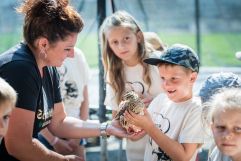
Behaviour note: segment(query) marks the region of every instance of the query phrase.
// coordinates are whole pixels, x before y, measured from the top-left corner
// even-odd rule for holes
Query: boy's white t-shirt
[[[161,91],[161,80],[159,74],[158,68],[155,66],[150,66],[151,69],[150,76],[152,83],[149,90],[148,89],[148,85],[144,82],[143,77],[143,68],[141,64],[137,64],[137,65],[132,67],[124,65],[124,70],[126,81],[125,85],[129,90],[130,86],[135,91],[140,94],[142,91],[142,84],[144,88],[144,95],[148,94],[154,97],[158,95]],[[146,142],[147,140],[147,136],[146,136],[141,139],[137,141],[132,141],[127,139],[126,150],[127,160],[130,161],[143,161],[145,149]],[[106,91],[105,105],[110,107],[113,110],[118,111],[118,104],[116,99],[116,95],[114,91],[111,86],[107,84]]]
[[[180,143],[200,143],[200,144],[204,143],[204,133],[201,118],[202,111],[200,98],[194,97],[184,102],[176,103],[172,101],[168,98],[166,94],[161,93],[153,100],[149,106],[148,110],[153,120],[157,127],[170,138],[179,142]],[[171,161],[168,155],[159,148],[159,147],[149,136],[148,142],[146,146],[144,161]],[[196,157],[198,151],[197,150],[190,161],[195,161]]]
[[[59,73],[60,77],[60,82],[61,92],[63,100],[65,106],[65,110],[68,115],[68,116],[72,116],[78,118],[79,118],[80,107],[83,100],[83,93],[84,87],[88,84],[89,78],[89,67],[85,58],[84,55],[80,49],[76,48],[74,49],[75,54],[73,58],[69,58],[65,59],[61,67],[58,67],[57,69]]]
[[[221,153],[217,147],[215,146],[213,150],[211,151],[208,161],[231,161],[233,160],[229,157]]]

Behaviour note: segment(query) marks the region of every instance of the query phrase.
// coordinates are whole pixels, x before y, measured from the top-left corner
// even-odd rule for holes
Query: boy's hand
[[[148,112],[147,109],[144,109],[144,115],[139,115],[134,113],[130,111],[125,111],[125,114],[124,115],[128,122],[130,122],[130,123],[135,125],[136,126],[140,127],[146,131],[147,131],[147,130],[150,126],[151,128],[153,124],[154,124],[151,118],[151,117]]]
[[[143,130],[137,133],[134,133],[128,136],[128,140],[129,139],[133,141],[136,141],[140,139],[146,135],[146,132]]]

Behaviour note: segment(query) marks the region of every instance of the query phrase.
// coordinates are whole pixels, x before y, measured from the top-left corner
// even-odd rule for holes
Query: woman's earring
[[[47,54],[46,53],[43,48],[42,50],[41,48],[40,55],[42,55],[42,56],[45,60],[47,58]]]

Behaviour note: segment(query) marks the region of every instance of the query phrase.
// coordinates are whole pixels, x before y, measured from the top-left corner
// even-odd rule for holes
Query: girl
[[[216,146],[210,153],[209,161],[240,161],[241,155],[241,100],[241,88],[234,88],[232,89],[227,89],[215,95],[212,100],[209,106],[211,110],[210,114],[211,118],[211,127]]]
[[[152,66],[152,67],[142,62],[153,49],[147,45],[144,40],[143,33],[136,21],[131,15],[124,11],[119,11],[106,18],[101,27],[100,33],[101,41],[101,48],[103,56],[103,62],[106,74],[106,78],[107,84],[106,92],[105,105],[112,107],[112,113],[113,119],[118,111],[118,105],[121,101],[121,97],[125,91],[133,90],[139,94],[143,99],[147,106],[153,98],[161,91],[160,84],[160,80],[157,67]],[[144,149],[146,142],[146,136],[142,139],[134,142],[130,140],[127,140],[126,150],[127,156],[128,161],[139,161],[143,160],[144,154]]]

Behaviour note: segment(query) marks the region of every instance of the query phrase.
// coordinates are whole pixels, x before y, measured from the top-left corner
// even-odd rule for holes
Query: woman
[[[58,160],[79,161],[84,159],[73,155],[64,156],[49,150],[42,145],[36,138],[39,131],[45,127],[56,136],[63,138],[75,138],[90,137],[109,134],[113,134],[121,137],[126,136],[125,132],[111,125],[105,124],[95,124],[86,122],[73,118],[66,117],[60,93],[58,76],[56,70],[53,66],[60,66],[66,57],[71,57],[74,53],[74,48],[78,34],[81,30],[83,26],[83,21],[77,12],[68,4],[68,0],[26,0],[18,9],[19,12],[25,14],[23,33],[25,42],[17,45],[4,53],[0,55],[0,76],[4,78],[18,93],[18,99],[9,122],[9,129],[1,145],[0,152],[0,158],[10,161],[23,160],[39,161]],[[57,142],[55,138],[51,143]]]

